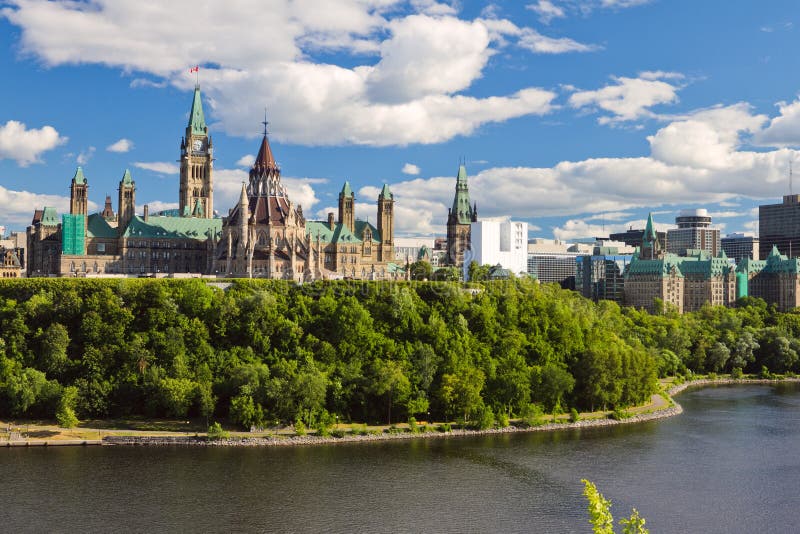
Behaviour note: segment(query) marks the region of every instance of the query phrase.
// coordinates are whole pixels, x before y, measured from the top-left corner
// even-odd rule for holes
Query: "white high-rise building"
[[[527,273],[527,253],[528,223],[512,221],[507,218],[501,219],[486,219],[471,223],[471,230],[470,249],[465,253],[464,264],[464,278],[468,279],[468,269],[471,262],[475,261],[480,265],[499,265],[516,275]]]

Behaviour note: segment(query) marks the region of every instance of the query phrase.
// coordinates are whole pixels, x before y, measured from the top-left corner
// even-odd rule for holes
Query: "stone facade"
[[[456,182],[456,189],[452,206],[449,210],[447,224],[447,264],[462,268],[465,261],[465,252],[469,250],[471,239],[471,223],[477,222],[477,205],[471,205],[470,201],[466,168],[463,164],[459,166]]]

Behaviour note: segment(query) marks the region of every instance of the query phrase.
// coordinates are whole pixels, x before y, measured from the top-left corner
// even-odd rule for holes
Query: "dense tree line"
[[[245,427],[279,421],[312,423],[337,416],[343,421],[396,422],[412,416],[471,421],[487,411],[516,417],[537,404],[543,410],[618,408],[641,403],[654,391],[657,374],[759,369],[762,364],[777,372],[798,369],[800,314],[778,314],[757,300],[747,299],[736,309],[710,308],[682,316],[671,314],[651,315],[605,302],[596,305],[572,292],[522,279],[464,287],[459,283],[437,282],[384,283],[330,282],[299,285],[277,281],[240,280],[223,289],[202,280],[95,280],[33,279],[0,282],[0,416],[54,418],[140,416],[227,418]]]

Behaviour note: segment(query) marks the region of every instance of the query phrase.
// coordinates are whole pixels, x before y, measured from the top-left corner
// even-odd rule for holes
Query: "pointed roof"
[[[652,211],[648,215],[647,223],[643,237],[643,242],[648,242],[653,243],[657,241],[657,234],[654,225],[652,214]]]
[[[133,183],[132,177],[130,172],[129,169],[126,169],[122,178],[121,183],[125,185],[132,185]]]
[[[267,135],[265,134],[263,137],[253,168],[259,170],[263,169],[266,170],[277,169],[277,165],[275,161]]]
[[[460,164],[457,175],[456,191],[451,210],[451,217],[454,217],[458,224],[470,224],[474,218],[474,212],[470,201],[468,187],[468,181],[466,168],[464,164]]]
[[[84,184],[86,183],[86,179],[83,173],[82,168],[81,166],[77,166],[76,172],[73,178],[73,182],[76,184]]]
[[[389,198],[393,198],[393,196],[389,188],[388,184],[385,183],[379,196],[385,199]]]
[[[349,183],[349,181],[345,181],[344,185],[340,193],[342,195],[346,197],[354,196],[351,187]]]
[[[467,180],[467,175],[466,166],[462,163],[459,167],[457,175],[457,181],[460,182],[466,182]]]
[[[188,126],[191,134],[204,135],[207,131],[202,104],[200,90],[199,86],[196,86],[195,88]]]

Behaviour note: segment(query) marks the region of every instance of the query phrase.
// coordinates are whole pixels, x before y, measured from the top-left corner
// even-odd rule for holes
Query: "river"
[[[783,384],[709,387],[687,391],[677,398],[686,411],[678,417],[641,424],[548,433],[505,434],[479,437],[284,448],[174,448],[115,447],[0,449],[0,532],[256,531],[271,532],[590,532],[580,478],[589,478],[612,502],[616,519],[628,515],[634,505],[645,518],[652,533],[759,533],[796,531],[800,522],[800,385]]]

